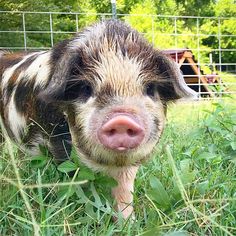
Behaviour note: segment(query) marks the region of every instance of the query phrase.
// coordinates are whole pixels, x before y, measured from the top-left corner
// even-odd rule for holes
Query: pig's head
[[[44,94],[51,102],[57,102],[67,118],[73,142],[83,160],[96,169],[102,166],[126,166],[138,164],[151,155],[155,146],[159,140],[164,127],[166,103],[192,94],[185,84],[177,65],[161,52],[155,49],[137,32],[119,21],[110,20],[99,23],[81,32],[74,38],[59,45],[53,49],[52,56],[55,66],[53,74]]]

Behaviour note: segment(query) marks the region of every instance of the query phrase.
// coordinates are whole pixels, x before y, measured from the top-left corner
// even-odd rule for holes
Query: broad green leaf
[[[80,163],[79,157],[75,147],[73,145],[72,148],[70,158],[77,166],[81,166]]]
[[[210,144],[208,147],[209,152],[214,154],[217,150],[217,146],[214,144]]]
[[[39,156],[34,156],[31,161],[31,163],[32,167],[37,168],[39,168],[45,166],[49,159],[47,156],[41,155],[37,155]]]
[[[95,179],[96,184],[98,184],[111,188],[117,186],[117,181],[111,177],[103,175],[104,174],[98,174],[96,177],[96,181]]]
[[[234,141],[230,143],[231,146],[233,150],[236,150],[236,142]]]
[[[189,159],[183,159],[185,160],[181,160],[180,163],[180,168],[182,172],[189,171],[190,167],[190,164],[191,160]]]
[[[196,172],[194,171],[190,171],[186,172],[182,172],[180,176],[181,180],[182,180],[183,184],[189,184],[193,182],[195,178],[196,174]]]
[[[209,182],[207,179],[206,181],[199,183],[198,182],[197,188],[200,194],[202,194],[202,195],[206,193],[209,188]]]
[[[98,209],[103,205],[101,201],[100,197],[97,192],[93,182],[92,182],[90,186],[91,190],[92,193],[95,201],[94,202],[96,206]]]
[[[81,166],[78,174],[76,178],[76,180],[80,181],[83,180],[95,180],[95,176],[94,172],[90,169],[84,166]]]
[[[68,160],[69,161],[66,161],[59,165],[57,169],[61,172],[66,173],[73,171],[74,171],[78,168],[75,163],[72,162]]]
[[[198,159],[200,159],[201,161],[201,159],[209,161],[210,160],[215,158],[216,156],[217,155],[210,152],[203,152],[199,154]]]
[[[147,191],[147,193],[153,201],[154,201],[160,205],[160,207],[163,207],[164,209],[168,209],[170,206],[171,205],[170,198],[167,192],[163,186],[159,179],[153,176],[150,179],[150,181],[151,189]]]
[[[85,211],[87,215],[94,219],[98,218],[97,217],[97,215],[95,211],[94,210],[94,206],[89,202],[88,201],[85,205]]]
[[[60,186],[58,192],[57,191],[57,196],[60,198],[70,197],[74,194],[75,190],[75,186],[71,186],[67,185],[69,186]]]
[[[82,187],[81,186],[77,186],[75,190],[76,193],[79,199],[77,202],[81,204],[89,202],[91,202],[87,197],[85,194],[85,193]]]

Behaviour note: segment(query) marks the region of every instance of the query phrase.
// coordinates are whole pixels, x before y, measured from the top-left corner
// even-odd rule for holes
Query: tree
[[[118,17],[128,22],[146,37],[154,46],[162,49],[171,48],[189,48],[196,49],[200,46],[202,51],[193,51],[196,57],[203,62],[209,62],[208,57],[209,53],[213,50],[213,58],[215,62],[236,62],[236,54],[231,50],[236,48],[236,40],[232,35],[236,36],[236,30],[235,26],[236,22],[236,5],[234,0],[164,0],[117,0],[117,13],[126,15],[118,15]],[[82,14],[77,17],[73,14],[51,14],[53,24],[50,25],[50,14],[24,14],[26,34],[26,42],[28,47],[50,47],[52,42],[56,42],[69,37],[77,30],[101,18],[97,13],[111,13],[111,5],[110,0],[90,0],[86,1],[80,0],[38,0],[36,5],[34,0],[2,0],[0,3],[0,9],[10,11],[40,11],[44,12],[49,10],[55,12],[78,12],[87,14]],[[0,34],[0,43],[1,47],[22,47],[25,43],[24,39],[23,14],[3,13],[0,16],[0,29],[3,31],[22,31],[22,33],[6,32]],[[190,15],[199,16],[199,18],[175,18],[174,16],[184,16]],[[200,18],[202,16],[211,16],[216,18]],[[52,34],[51,29],[57,32]],[[34,33],[37,31],[41,31],[41,33]],[[225,16],[230,18],[225,20]],[[220,52],[219,49],[225,49]]]
[[[5,0],[0,2],[0,10],[11,11],[13,12],[0,14],[1,31],[14,31],[12,32],[4,32],[0,33],[0,43],[1,47],[23,47],[26,42],[27,47],[38,48],[42,47],[43,48],[51,47],[51,45],[63,39],[71,37],[77,28],[81,28],[97,20],[96,15],[92,16],[82,15],[76,19],[75,14],[51,14],[51,16],[47,13],[43,14],[25,13],[27,14],[17,13],[12,13],[15,11],[24,11],[47,12],[49,8],[51,12],[75,11],[88,12],[96,14],[96,10],[88,3],[83,1],[70,0],[65,4],[63,0],[58,1],[54,0],[38,0],[36,5],[34,0],[19,0],[21,1],[13,0]],[[50,32],[52,27],[52,30],[58,32],[55,34]],[[26,40],[24,37],[24,30],[27,31],[26,36]],[[72,32],[70,33],[62,33],[64,32]]]

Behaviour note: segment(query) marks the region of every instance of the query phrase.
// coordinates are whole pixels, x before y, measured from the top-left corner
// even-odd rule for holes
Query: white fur
[[[132,207],[133,198],[134,186],[134,182],[138,168],[137,166],[133,166],[131,167],[127,167],[122,169],[116,170],[118,169],[112,169],[108,174],[114,178],[117,181],[118,185],[112,189],[112,194],[114,198],[116,201],[116,210],[122,214],[124,218],[125,219],[129,218],[133,213],[133,205]],[[134,218],[134,214],[133,217],[131,218]]]
[[[18,141],[20,142],[21,131],[25,129],[26,127],[26,121],[25,117],[18,112],[16,108],[14,100],[15,96],[15,90],[12,94],[8,107],[8,120],[10,128],[12,132]]]
[[[142,63],[137,58],[133,58],[131,59],[126,56],[124,57],[119,51],[117,52],[109,50],[109,46],[104,53],[100,55],[101,59],[101,63],[98,64],[96,70],[98,74],[99,74],[103,81],[102,83],[106,83],[106,79],[112,85],[116,86],[119,85],[120,87],[124,86],[123,90],[125,91],[125,96],[129,96],[128,92],[126,88],[129,87],[129,91],[131,89],[130,93],[138,92],[136,91],[141,89],[141,82],[139,87],[137,82],[141,81],[140,80],[140,75]],[[119,91],[119,89],[118,88],[114,88],[115,90]]]
[[[23,76],[29,78],[29,79],[33,79],[35,80],[34,89],[37,86],[43,87],[48,81],[48,77],[50,72],[50,68],[51,68],[49,63],[50,57],[51,52],[42,52],[42,54],[38,56],[26,70],[23,74]],[[35,77],[36,75],[36,79]]]
[[[76,50],[80,44],[84,45],[84,48],[88,48],[87,47],[85,44],[86,42],[88,43],[92,42],[93,44],[97,42],[97,38],[98,38],[105,35],[104,34],[106,27],[105,22],[102,22],[98,24],[90,27],[87,27],[85,31],[81,33],[80,33],[79,37],[72,41],[70,45],[70,48]],[[87,40],[90,39],[89,41]]]
[[[35,90],[36,86],[40,86],[42,87],[47,83],[49,74],[50,72],[50,67],[49,62],[50,56],[50,52],[45,53],[43,52],[38,53],[40,54],[30,65],[26,70],[21,72],[18,77],[17,79],[17,83],[19,83],[23,78],[24,80],[26,79],[29,81],[33,80],[35,81],[34,88]]]
[[[43,136],[41,135],[43,134],[37,134],[37,135],[31,142],[30,140],[30,145],[34,146],[32,147],[31,148],[26,150],[26,152],[30,154],[32,156],[40,155],[41,153],[41,151],[39,149],[39,145],[47,146],[45,145],[45,141],[46,142]]]
[[[2,92],[5,89],[7,85],[9,80],[12,76],[15,70],[21,65],[30,57],[39,53],[40,52],[35,52],[37,53],[32,53],[27,55],[19,62],[13,66],[9,68],[7,68],[3,74],[2,79],[3,77],[2,82]]]

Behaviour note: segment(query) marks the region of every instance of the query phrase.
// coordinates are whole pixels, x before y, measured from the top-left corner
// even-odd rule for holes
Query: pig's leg
[[[133,196],[132,194],[134,190],[134,183],[135,177],[139,167],[135,166],[133,167],[127,167],[120,170],[115,170],[113,173],[112,170],[109,174],[117,181],[118,185],[112,189],[112,194],[113,196],[116,201],[116,207],[117,211],[122,213],[122,214],[125,220],[126,219],[133,213],[133,208],[132,204],[133,200]]]
[[[71,140],[71,136],[70,134],[68,125],[66,121],[63,121],[55,126],[52,132],[52,134],[49,141],[49,149],[50,151],[53,155],[55,162],[59,164],[64,161],[69,159],[71,152],[72,147]]]

